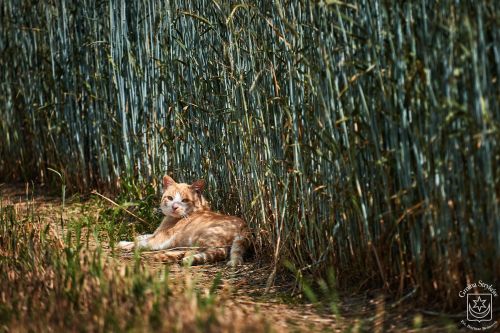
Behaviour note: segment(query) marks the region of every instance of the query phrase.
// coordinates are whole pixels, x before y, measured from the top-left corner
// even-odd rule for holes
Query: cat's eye
[[[170,201],[174,200],[173,199],[173,197],[171,196],[167,196],[167,199]]]
[[[185,203],[188,203],[190,200],[186,198],[181,200],[183,201],[181,202]]]

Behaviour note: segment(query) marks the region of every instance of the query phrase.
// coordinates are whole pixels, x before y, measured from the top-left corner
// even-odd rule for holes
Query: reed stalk
[[[56,1],[8,0],[1,2],[0,59],[0,179],[54,180],[49,168],[61,170],[68,188],[84,190],[91,187],[116,188],[121,178],[130,176],[150,182],[166,173],[186,182],[202,176],[208,180],[209,196],[215,207],[244,217],[253,228],[259,249],[270,249],[280,268],[285,259],[315,276],[324,276],[331,266],[343,285],[367,281],[400,292],[418,286],[423,297],[457,300],[455,293],[471,280],[499,281],[500,232],[499,107],[500,41],[499,8],[495,1],[429,1],[409,2],[387,1],[244,1],[238,2],[157,0],[141,1],[108,0]]]

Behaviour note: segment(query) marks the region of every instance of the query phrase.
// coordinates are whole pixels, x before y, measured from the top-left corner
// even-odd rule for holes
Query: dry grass
[[[3,200],[0,212],[0,290],[2,302],[0,308],[0,322],[7,331],[59,332],[64,331],[149,331],[156,330],[174,332],[263,332],[270,331],[270,327],[260,315],[254,314],[251,321],[239,308],[224,307],[224,288],[216,295],[220,288],[220,279],[213,280],[211,285],[197,284],[190,274],[174,282],[170,277],[170,266],[164,266],[153,269],[142,262],[139,257],[129,261],[114,258],[101,242],[96,229],[91,226],[77,223],[82,214],[88,216],[90,211],[82,211],[82,205],[68,206],[61,230],[58,225],[59,219],[51,213],[57,207],[47,202],[37,203],[39,207],[35,209],[35,201],[13,205]]]
[[[452,321],[423,316],[406,304],[395,306],[393,300],[381,296],[382,291],[354,296],[350,293],[343,293],[327,302],[305,303],[301,292],[292,297],[295,281],[291,276],[277,276],[275,285],[266,292],[266,283],[272,267],[250,262],[236,270],[228,270],[224,263],[190,268],[158,262],[153,254],[146,253],[126,258],[109,247],[107,227],[103,227],[106,208],[98,201],[80,201],[77,196],[67,200],[61,219],[61,201],[54,197],[34,196],[20,187],[1,188],[0,231],[0,329],[11,332],[32,330],[37,332],[82,331],[154,331],[185,332],[286,332],[293,331],[316,332],[362,332],[378,328],[385,332],[412,332],[455,331]],[[418,330],[412,321],[416,314],[424,319]],[[115,228],[127,220],[122,217],[115,221]]]

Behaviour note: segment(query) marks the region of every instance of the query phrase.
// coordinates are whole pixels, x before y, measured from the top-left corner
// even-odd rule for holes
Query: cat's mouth
[[[183,217],[186,215],[184,211],[177,210],[175,211],[170,210],[169,213],[170,216],[178,218]]]

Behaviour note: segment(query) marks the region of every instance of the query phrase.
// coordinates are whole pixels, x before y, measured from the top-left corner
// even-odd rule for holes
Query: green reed
[[[342,284],[372,283],[403,294],[406,287],[418,287],[422,296],[448,298],[452,304],[466,280],[499,281],[500,229],[499,195],[499,75],[500,61],[499,10],[494,1],[424,1],[403,3],[396,1],[244,1],[237,3],[213,1],[107,1],[83,0],[77,3],[60,0],[47,4],[27,0],[2,2],[1,14],[0,175],[1,179],[36,178],[42,181],[54,181],[47,168],[61,170],[69,188],[84,190],[92,186],[116,188],[123,177],[135,177],[149,183],[167,173],[187,182],[202,176],[209,181],[209,195],[216,208],[245,217],[255,232],[257,249],[268,248],[280,267],[285,258],[304,271],[324,277],[331,266]]]

